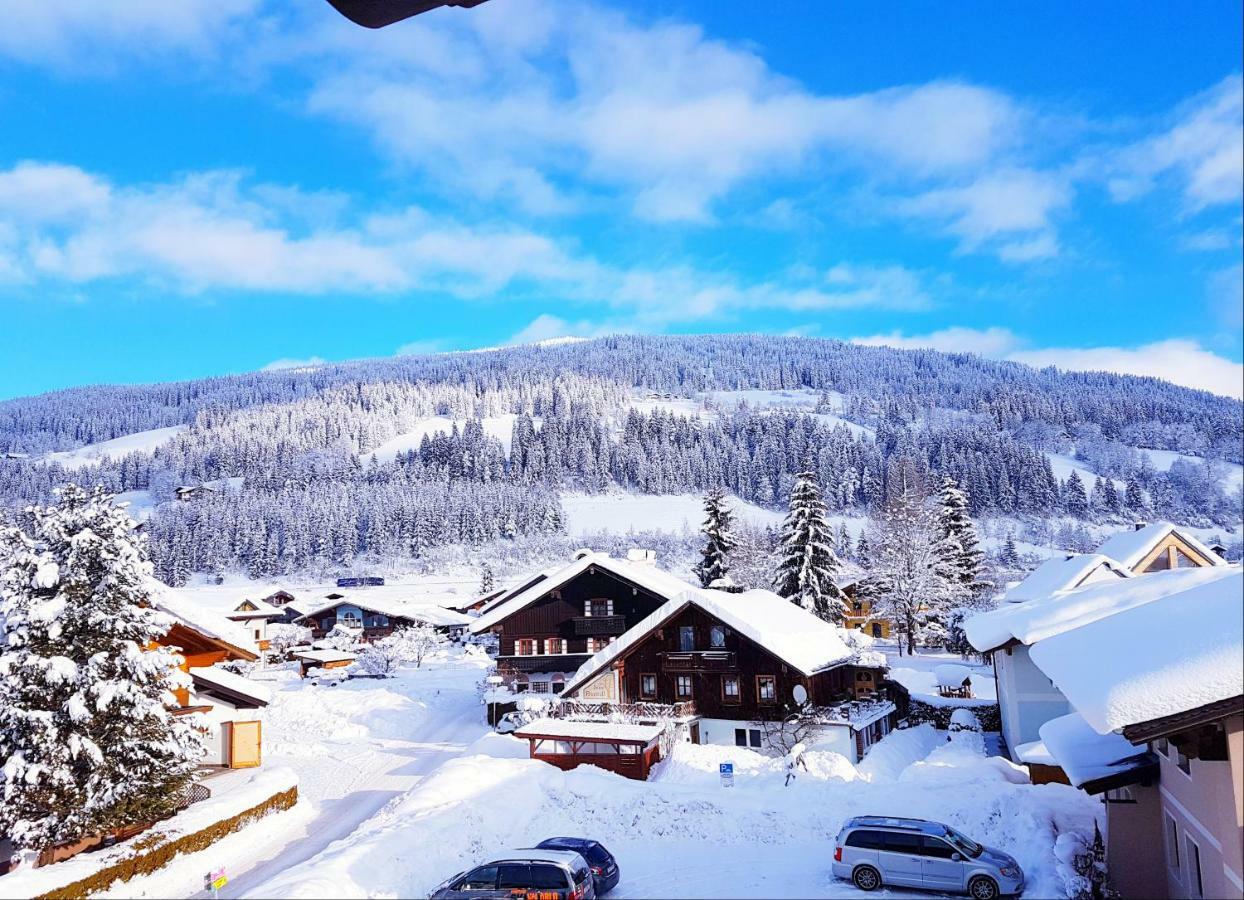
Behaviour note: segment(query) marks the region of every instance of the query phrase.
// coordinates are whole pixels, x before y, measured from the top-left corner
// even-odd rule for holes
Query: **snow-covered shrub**
[[[311,628],[301,625],[278,623],[280,624],[269,624],[267,628],[267,635],[270,642],[270,649],[280,656],[284,656],[294,647],[311,645],[313,638],[313,633]]]
[[[426,657],[446,646],[450,641],[445,635],[430,624],[422,623],[397,630],[384,640],[394,642],[394,651],[403,662],[411,662],[417,667],[421,666]]]
[[[952,711],[947,730],[952,734],[960,732],[971,732],[980,733],[982,730],[980,722],[974,712],[966,708],[959,708]]]
[[[90,494],[73,484],[60,490],[57,505],[27,508],[18,526],[0,527],[0,753],[0,833],[7,834],[18,848],[39,849],[126,826],[162,819],[176,810],[205,748],[193,718],[171,715],[172,690],[189,685],[173,649],[153,645],[167,634],[174,620],[155,609],[150,562],[134,521],[99,488]]]
[[[1079,832],[1069,831],[1058,835],[1054,847],[1057,869],[1065,884],[1068,896],[1077,900],[1102,900],[1118,896],[1110,885],[1106,863],[1104,843],[1099,829],[1094,824],[1094,833],[1091,839]]]
[[[361,641],[362,633],[360,629],[350,627],[338,622],[316,645],[326,648],[348,652],[356,649]]]

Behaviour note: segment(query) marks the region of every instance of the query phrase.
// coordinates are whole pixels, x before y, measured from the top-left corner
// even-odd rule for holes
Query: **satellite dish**
[[[808,700],[808,694],[806,688],[801,684],[796,684],[793,689],[793,698],[796,704],[803,706]]]

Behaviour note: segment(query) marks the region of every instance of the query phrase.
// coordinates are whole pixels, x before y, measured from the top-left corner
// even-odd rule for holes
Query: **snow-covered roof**
[[[1059,688],[1079,714],[1100,734],[1177,714],[1244,695],[1244,573],[1232,566],[1159,572],[1130,580],[1123,585],[1131,592],[1156,586],[1166,588],[1143,601],[1109,604],[1104,596],[1098,606],[1113,607],[1105,614],[1042,640],[1031,648],[1031,659]]]
[[[569,693],[620,657],[688,605],[695,605],[802,673],[808,676],[837,664],[856,659],[857,651],[848,644],[843,630],[826,622],[799,606],[769,591],[757,590],[735,593],[687,588],[583,663],[562,693]]]
[[[1100,569],[1121,578],[1131,577],[1132,573],[1127,567],[1114,559],[1101,553],[1089,554],[1062,554],[1047,559],[1023,580],[1006,591],[1004,599],[1013,603],[1040,599],[1080,587]]]
[[[558,719],[543,718],[534,721],[515,731],[514,735],[521,738],[534,737],[575,738],[587,740],[610,740],[647,743],[659,737],[664,726],[606,722],[589,722]]]
[[[1099,733],[1075,712],[1046,722],[1040,727],[1041,743],[1058,766],[1062,768],[1072,785],[1077,787],[1112,776],[1121,774],[1150,763],[1144,748],[1136,746],[1115,732]]]
[[[247,697],[262,705],[267,705],[271,700],[270,691],[263,685],[229,671],[214,666],[191,668],[190,674],[197,684],[201,682],[217,687],[229,692]]]
[[[362,599],[358,595],[350,594],[326,600],[315,605],[307,604],[309,609],[305,612],[297,608],[301,618],[313,616],[342,605],[352,605],[361,609],[387,616],[425,622],[436,627],[456,627],[465,626],[475,620],[468,616],[440,606],[416,604],[409,601],[393,598],[368,596]]]
[[[177,595],[160,582],[152,580],[151,595],[153,606],[167,614],[189,628],[207,636],[230,645],[253,657],[257,651],[253,638],[246,629],[217,612]]]
[[[1188,531],[1166,522],[1157,522],[1129,531],[1121,531],[1108,538],[1098,549],[1097,553],[1111,557],[1130,569],[1139,564],[1156,546],[1173,532],[1211,566],[1225,566],[1226,562]]]
[[[934,675],[939,686],[947,688],[960,688],[971,679],[971,671],[968,667],[957,664],[940,664],[934,667]]]
[[[357,654],[351,652],[325,648],[312,649],[291,651],[291,655],[298,659],[304,659],[311,662],[322,662],[351,661],[357,659]]]
[[[239,620],[259,618],[279,618],[285,615],[284,611],[261,600],[246,599],[239,603],[226,617],[232,620]],[[251,610],[241,609],[248,604],[255,608]]]
[[[1221,566],[1163,571],[1137,577],[1094,583],[1075,590],[1021,603],[1003,605],[999,608],[975,615],[965,622],[965,632],[972,646],[983,653],[1013,641],[1028,645],[1113,615],[1127,608],[1142,605],[1208,581],[1219,579],[1232,571]]]
[[[649,563],[618,559],[603,553],[586,553],[581,557],[549,574],[507,600],[485,610],[470,626],[471,633],[482,633],[593,567],[609,572],[642,587],[660,597],[670,600],[695,587]]]
[[[1057,767],[1059,765],[1043,741],[1038,740],[1019,744],[1014,748],[1013,758],[1022,763],[1044,765]]]

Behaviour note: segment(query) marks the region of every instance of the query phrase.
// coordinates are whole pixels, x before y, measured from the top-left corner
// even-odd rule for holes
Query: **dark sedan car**
[[[541,842],[537,848],[555,850],[569,850],[577,852],[586,860],[592,870],[596,896],[602,896],[610,891],[618,884],[620,877],[620,869],[613,855],[600,843],[590,839],[567,837],[555,837]]]

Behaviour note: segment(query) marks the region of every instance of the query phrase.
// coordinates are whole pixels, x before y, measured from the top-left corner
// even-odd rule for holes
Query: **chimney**
[[[1144,521],[1136,521],[1134,524],[1134,530],[1138,531],[1142,530],[1147,527],[1148,523]]]
[[[1221,558],[1226,559],[1226,547],[1219,543],[1214,543],[1209,548],[1211,551]]]

